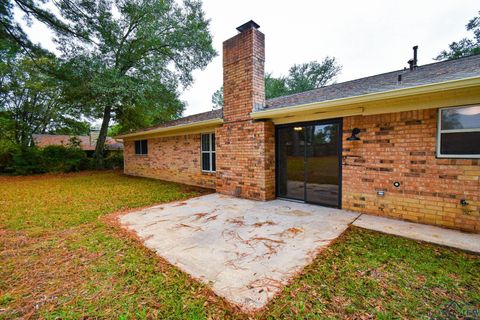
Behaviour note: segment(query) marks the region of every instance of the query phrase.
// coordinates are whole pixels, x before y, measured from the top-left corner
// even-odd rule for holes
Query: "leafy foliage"
[[[123,168],[124,162],[123,152],[119,151],[109,151],[106,157],[105,158],[105,168],[108,169],[118,169]]]
[[[448,50],[443,50],[434,60],[448,60],[455,59],[467,56],[480,54],[480,10],[479,15],[471,19],[466,26],[466,30],[473,32],[473,39],[469,38],[462,38],[461,40],[457,41],[451,43]]]
[[[338,75],[341,71],[342,67],[337,63],[335,58],[326,56],[321,62],[313,61],[301,64],[296,64],[291,67],[287,76],[274,77],[271,73],[266,73],[265,78],[265,91],[266,99],[268,99],[306,91],[318,88],[333,83]],[[215,91],[212,97],[212,103],[214,109],[224,106],[223,86],[219,90]]]
[[[89,168],[89,164],[90,164],[85,152],[81,149],[75,146],[69,147],[59,146],[55,145],[51,145],[46,147],[41,150],[41,159],[43,167],[46,172],[75,172]]]
[[[285,81],[286,88],[289,94],[298,93],[322,87],[330,83],[332,83],[335,78],[341,71],[341,67],[337,65],[335,58],[326,56],[322,62],[313,61],[306,63],[295,65],[290,68],[289,73]]]
[[[214,110],[222,108],[224,105],[224,90],[223,85],[221,88],[214,92],[211,99],[212,103],[212,109],[214,109]]]
[[[16,145],[0,145],[0,173],[10,173],[16,175],[26,175],[43,173],[48,172],[75,172],[87,169],[91,167],[91,159],[87,158],[86,153],[76,145],[65,146],[51,145],[41,149],[34,147],[20,147]],[[110,160],[112,167],[120,161],[115,157]]]
[[[42,157],[41,150],[37,148],[33,147],[21,147],[14,151],[12,158],[12,161],[9,167],[7,167],[9,171],[17,175],[26,175],[42,173],[46,172],[46,171]]]
[[[106,136],[111,119],[118,124],[121,132],[126,132],[158,122],[170,120],[181,115],[185,104],[179,99],[179,90],[192,84],[192,70],[204,68],[216,54],[209,30],[209,22],[205,17],[200,0],[154,0],[150,1],[130,0],[115,1],[107,0],[91,1],[75,0],[50,2],[54,7],[44,5],[44,0],[8,0],[0,5],[0,35],[7,41],[16,45],[36,63],[39,58],[36,47],[29,42],[21,27],[13,18],[13,4],[25,13],[27,21],[38,20],[55,32],[55,40],[61,53],[60,66],[52,72],[59,81],[63,102],[78,114],[89,118],[103,119],[95,154],[101,167]],[[85,128],[79,123],[73,123],[57,129],[58,133],[77,133]]]
[[[267,73],[265,79],[265,94],[267,99],[273,98],[281,96],[288,95],[289,91],[286,84],[286,78],[282,76],[281,76],[277,78],[273,77],[272,73]]]
[[[32,144],[32,135],[36,133],[59,133],[84,134],[88,132],[88,123],[75,119],[75,111],[62,101],[59,81],[51,75],[58,66],[55,58],[44,56],[33,61],[21,54],[17,54],[2,62],[5,68],[0,69],[0,80],[2,84],[2,90],[0,94],[0,139],[8,139],[19,145],[27,146]]]
[[[157,122],[170,120],[179,116],[185,106],[179,99],[178,87],[187,87],[193,82],[192,71],[196,69],[203,69],[215,55],[208,27],[209,21],[205,19],[200,0],[185,0],[181,5],[173,0],[138,1],[134,0],[116,1],[60,1],[57,7],[68,28],[75,31],[76,37],[72,37],[61,32],[57,33],[58,48],[66,62],[63,66],[64,84],[64,93],[70,103],[75,105],[82,114],[103,119],[96,151],[100,162],[103,155],[103,148],[110,120],[116,121],[125,132]]]

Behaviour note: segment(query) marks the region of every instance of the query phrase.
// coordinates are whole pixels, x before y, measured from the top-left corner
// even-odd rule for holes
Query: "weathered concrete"
[[[427,242],[461,249],[477,253],[480,253],[480,234],[474,234],[438,227],[415,223],[382,217],[362,214],[353,224],[353,225],[364,228],[408,238]]]
[[[166,204],[127,214],[121,218],[122,224],[135,231],[144,241],[146,246],[154,250],[169,262],[198,279],[211,286],[214,292],[240,307],[243,311],[253,311],[263,307],[297,273],[313,260],[317,253],[343,232],[358,214],[335,209],[280,200],[261,202],[235,198],[217,194],[212,194],[180,202]]]

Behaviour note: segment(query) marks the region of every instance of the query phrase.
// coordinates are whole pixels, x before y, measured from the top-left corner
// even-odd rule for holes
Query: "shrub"
[[[123,152],[121,151],[109,151],[106,157],[105,158],[104,164],[106,169],[116,169],[123,168],[124,163]]]
[[[14,145],[9,143],[5,143],[2,141],[0,141],[0,173],[7,173],[12,171],[13,159],[14,155],[19,151],[19,148]]]
[[[74,172],[86,169],[89,167],[89,160],[88,160],[85,152],[79,148],[73,147],[67,147],[54,145],[50,145],[42,149],[42,156],[43,166],[47,172]]]
[[[23,147],[18,149],[13,156],[12,165],[10,169],[14,174],[21,175],[26,175],[30,174],[43,173],[47,171],[43,165],[42,152],[38,148],[34,147]]]
[[[0,151],[0,172],[11,173],[18,175],[22,175],[35,174],[49,172],[74,172],[90,168],[90,159],[88,159],[85,152],[79,148],[52,145],[41,149],[34,147],[14,147]]]

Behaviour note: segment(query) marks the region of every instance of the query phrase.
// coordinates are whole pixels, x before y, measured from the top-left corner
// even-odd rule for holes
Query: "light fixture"
[[[356,136],[362,131],[358,128],[354,128],[352,131],[352,135],[345,140],[350,141],[356,141],[360,140],[360,138]]]
[[[303,129],[303,127],[294,127],[294,131],[302,131]]]

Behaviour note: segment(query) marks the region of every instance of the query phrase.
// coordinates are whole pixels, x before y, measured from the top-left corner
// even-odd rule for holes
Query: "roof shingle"
[[[378,93],[392,90],[436,83],[473,77],[480,76],[480,55],[477,55],[468,57],[440,62],[419,66],[414,70],[404,69],[353,80],[334,84],[304,92],[266,100],[266,106],[261,111],[285,107],[345,98],[373,93]],[[135,133],[139,132],[148,131],[153,129],[187,124],[219,118],[223,118],[223,109],[218,109],[189,116],[170,121],[146,128],[135,131]],[[398,75],[402,75],[402,82],[398,82]]]
[[[418,86],[472,77],[480,76],[480,55],[477,55],[458,59],[440,62],[419,66],[414,71],[406,70],[399,70],[331,85],[296,94],[270,99],[266,101],[266,106],[262,111],[271,109],[339,99],[362,95]],[[402,75],[402,82],[398,82],[398,75]]]

